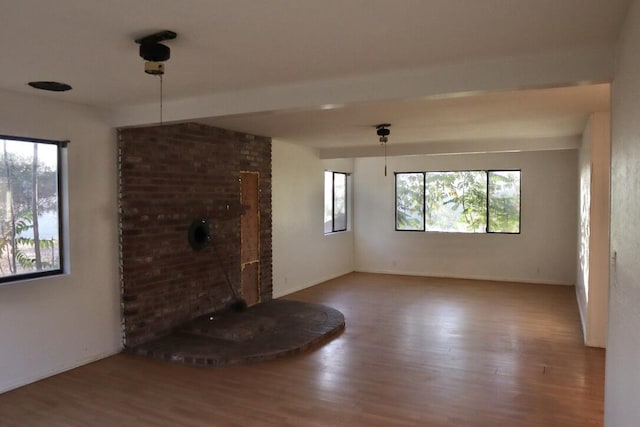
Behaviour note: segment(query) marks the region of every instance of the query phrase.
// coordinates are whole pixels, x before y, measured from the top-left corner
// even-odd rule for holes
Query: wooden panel
[[[241,234],[242,238],[241,255],[241,263],[253,262],[259,260],[259,234],[260,228],[258,210],[259,175],[255,173],[242,172],[241,175],[241,202],[243,206],[244,212],[241,218]]]
[[[253,305],[259,302],[259,269],[260,263],[258,262],[242,264],[242,285],[241,289],[242,297],[249,306]]]
[[[242,271],[241,276],[241,293],[248,305],[253,305],[259,302],[259,272],[260,268],[259,259],[259,245],[260,229],[258,204],[259,200],[259,174],[250,172],[241,172],[241,201],[244,210],[241,220],[241,267]]]

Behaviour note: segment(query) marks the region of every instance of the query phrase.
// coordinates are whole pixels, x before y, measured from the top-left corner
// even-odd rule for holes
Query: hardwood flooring
[[[327,304],[343,312],[346,319],[346,331],[325,346],[305,354],[254,365],[207,368],[169,364],[123,353],[0,395],[0,426],[544,426],[601,426],[603,421],[604,350],[584,347],[573,287],[566,287],[353,273],[291,295],[287,298]]]

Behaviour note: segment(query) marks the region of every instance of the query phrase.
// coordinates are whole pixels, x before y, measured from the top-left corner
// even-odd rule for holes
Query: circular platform
[[[199,317],[168,336],[128,349],[132,353],[172,362],[196,365],[213,366],[264,361],[301,352],[319,346],[345,330],[345,320],[343,314],[337,310],[323,305],[287,300],[272,300],[248,308],[241,312],[228,311]]]

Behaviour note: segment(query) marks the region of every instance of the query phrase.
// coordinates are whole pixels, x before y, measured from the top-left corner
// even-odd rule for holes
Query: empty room
[[[640,187],[640,4],[640,0],[409,1],[374,0],[154,1],[3,1],[0,49],[4,52],[0,89],[0,426],[634,426],[640,421],[640,265],[638,258]]]

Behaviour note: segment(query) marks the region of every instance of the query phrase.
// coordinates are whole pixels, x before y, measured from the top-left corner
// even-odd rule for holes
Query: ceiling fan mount
[[[177,37],[177,33],[169,30],[163,30],[137,39],[134,41],[138,44],[154,44],[159,43],[163,41],[175,39]]]
[[[375,126],[376,128],[376,132],[380,139],[379,139],[381,143],[386,143],[388,140],[388,136],[390,135],[390,131],[389,126],[390,128],[391,124],[385,123],[381,124],[379,124]]]
[[[145,66],[145,72],[154,75],[160,75],[164,74],[164,64],[161,63],[170,59],[170,48],[159,42],[176,39],[177,35],[175,32],[168,30],[164,30],[159,32],[155,33],[136,39],[135,42],[140,44],[139,51],[139,55],[146,61]]]

